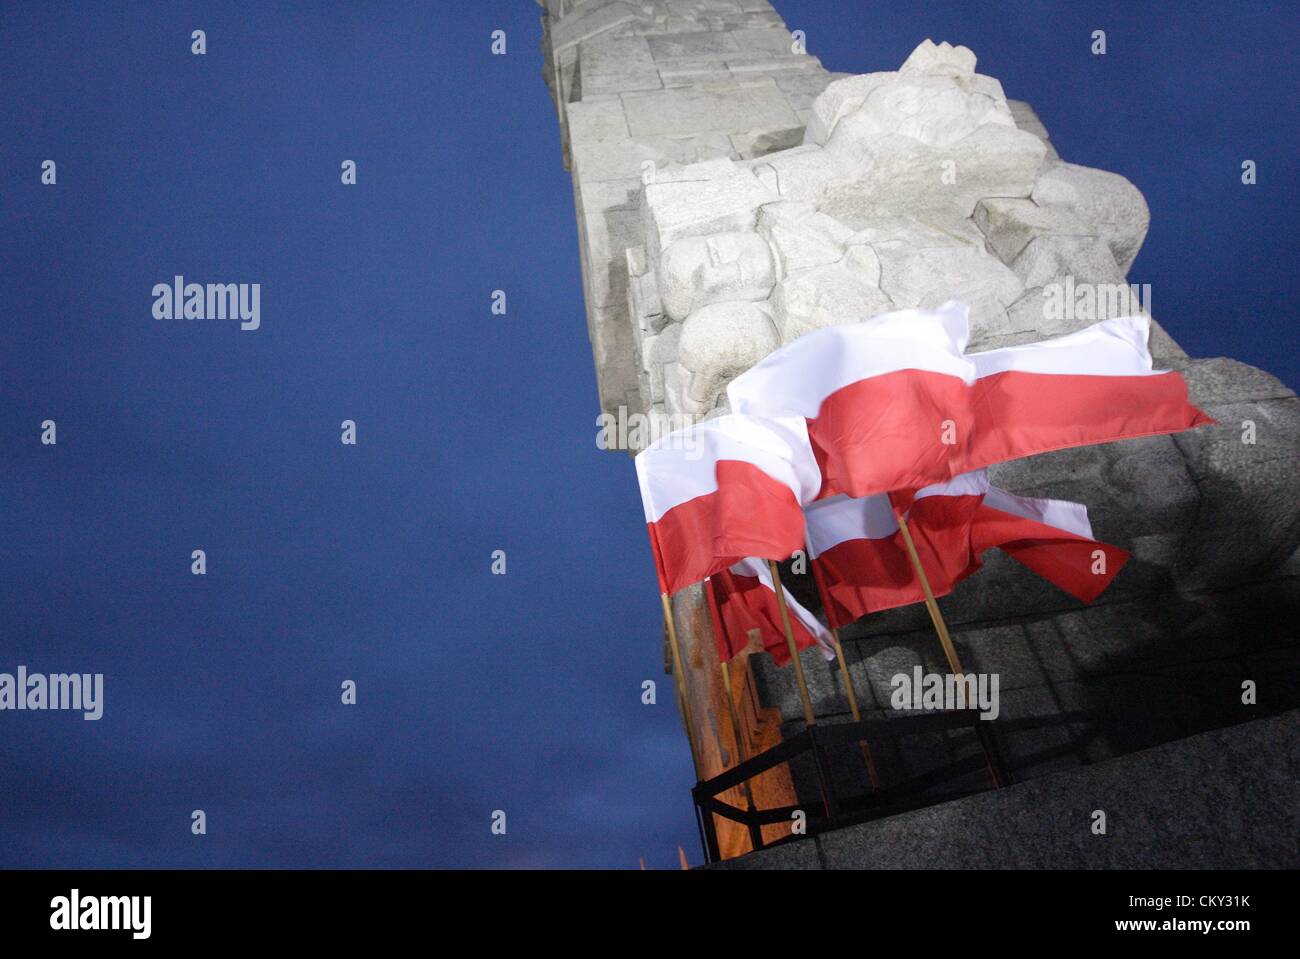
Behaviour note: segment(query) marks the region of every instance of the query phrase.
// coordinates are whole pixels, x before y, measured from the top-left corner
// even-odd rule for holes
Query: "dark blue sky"
[[[0,866],[360,865],[517,866],[673,866],[677,843],[700,858],[689,800],[690,760],[662,668],[657,598],[630,459],[595,448],[595,381],[585,331],[571,190],[540,65],[534,2],[401,4],[0,3],[0,502],[0,670],[104,672],[105,718],[95,723],[67,713],[0,712]],[[1154,225],[1130,278],[1153,285],[1154,312],[1193,355],[1232,355],[1300,383],[1294,344],[1297,37],[1290,5],[785,2],[777,6],[830,70],[893,70],[925,36],[969,44],[1012,96],[1033,102],[1064,158],[1125,173],[1149,198]],[[178,273],[198,282],[260,282],[262,328],[152,319],[152,287]],[[1087,53],[1094,28],[1108,30],[1108,56]],[[659,705],[640,704],[640,682],[659,680]],[[341,160],[358,161],[358,186],[339,184]],[[1241,160],[1258,161],[1259,185],[1240,185]],[[359,705],[338,703],[343,679],[358,681]],[[358,422],[358,446],[339,444],[341,420]],[[189,574],[192,549],[208,551],[207,576]],[[190,810],[207,811],[208,835],[190,835]],[[58,186],[39,184],[42,160],[58,162]],[[190,55],[192,29],[207,30],[208,55]],[[492,30],[507,30],[508,55],[490,56]],[[492,809],[508,812],[507,836],[488,832]],[[58,422],[58,446],[40,445],[42,420]],[[508,575],[490,575],[492,550],[507,550]],[[508,292],[508,315],[490,313],[492,290]]]

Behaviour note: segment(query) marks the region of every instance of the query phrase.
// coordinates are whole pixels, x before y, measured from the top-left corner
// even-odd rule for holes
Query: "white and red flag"
[[[982,553],[996,547],[1078,599],[1089,603],[1105,589],[1129,557],[1126,551],[1094,540],[1085,507],[1071,502],[1020,497],[990,486],[982,470],[916,491],[905,511],[910,533],[935,596],[945,595],[982,565]],[[887,494],[855,499],[839,495],[807,505],[808,553],[830,625],[835,629],[868,613],[924,601],[924,591],[913,568],[893,510],[903,507],[898,496],[893,506]]]
[[[804,546],[803,504],[815,496],[821,482],[802,417],[766,418],[726,415],[669,434],[635,456],[635,463],[661,592],[672,593],[750,557],[783,560]]]
[[[791,659],[772,579],[766,562],[752,557],[710,576],[706,585],[715,638],[720,659],[727,662],[748,647],[751,633],[757,629],[762,646],[779,666],[787,665]],[[796,647],[800,650],[817,644],[827,660],[835,657],[829,631],[782,586]]]
[[[760,416],[802,416],[823,477],[820,498],[842,493],[858,498],[894,490],[916,489],[1003,461],[1054,450],[1182,430],[1214,421],[1188,402],[1185,382],[1177,372],[1153,370],[1147,343],[1150,322],[1144,316],[1108,320],[1057,339],[967,355],[968,309],[953,301],[938,310],[898,310],[861,323],[818,329],[783,347],[732,381],[727,392],[733,413]]]

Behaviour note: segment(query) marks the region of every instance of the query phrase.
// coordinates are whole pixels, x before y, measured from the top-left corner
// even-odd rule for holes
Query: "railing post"
[[[751,843],[753,850],[756,851],[764,847],[764,843],[761,826],[751,821],[748,825],[748,829]],[[752,805],[750,810],[751,814],[757,813],[758,809],[756,805]]]
[[[702,780],[692,791],[692,796],[696,810],[697,820],[701,833],[701,840],[706,864],[720,861],[721,857],[716,834],[716,826],[712,812],[704,808],[700,801],[700,793],[703,786]]]
[[[706,863],[710,862],[709,844],[706,838],[704,825],[703,812],[698,797],[698,784],[696,788],[692,790],[692,797],[703,857]]]
[[[826,817],[833,828],[840,815],[838,799],[830,769],[823,746],[818,739],[818,731],[816,727],[811,727],[807,730],[810,734],[810,744],[813,754],[819,786],[822,794]]]

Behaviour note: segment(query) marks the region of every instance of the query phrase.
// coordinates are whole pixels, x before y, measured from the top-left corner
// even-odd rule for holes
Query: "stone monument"
[[[543,51],[577,208],[587,320],[604,414],[669,416],[676,422],[726,413],[726,383],[775,349],[820,326],[861,321],[886,310],[962,300],[971,305],[972,351],[1045,339],[1150,305],[1126,277],[1147,233],[1149,212],[1141,193],[1122,176],[1065,162],[1027,102],[1008,100],[998,80],[979,73],[972,50],[926,39],[897,69],[853,75],[828,73],[764,0],[545,0]],[[1182,371],[1194,400],[1219,426],[1036,457],[994,468],[992,481],[1018,493],[1086,502],[1098,537],[1129,549],[1134,557],[1099,603],[1086,608],[997,555],[942,604],[967,667],[1001,674],[1003,713],[993,732],[1019,782],[1300,706],[1293,631],[1300,518],[1300,411],[1294,394],[1269,374],[1229,359],[1190,359],[1154,319],[1151,346],[1157,365]],[[741,743],[730,733],[706,611],[697,586],[674,597],[701,776],[714,775],[803,723],[792,679],[757,653],[732,673],[742,712]],[[843,634],[852,678],[867,709],[888,718],[890,676],[918,665],[943,669],[921,608],[905,608],[863,619]],[[880,746],[883,773],[912,779],[974,750],[971,737],[944,735]],[[848,714],[841,686],[827,666],[810,653],[805,664],[822,722]],[[797,770],[766,775],[754,798],[776,805],[806,792]],[[1268,685],[1268,706],[1243,707],[1242,685]],[[723,831],[724,857],[749,849],[743,833]]]

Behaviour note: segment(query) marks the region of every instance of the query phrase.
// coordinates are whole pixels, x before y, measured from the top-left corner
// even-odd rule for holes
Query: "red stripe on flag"
[[[722,570],[749,556],[782,561],[802,546],[804,535],[803,512],[792,490],[751,463],[722,459],[716,464],[717,490],[682,503],[668,511],[655,523],[648,524],[662,591],[670,594]]]
[[[976,418],[976,431],[970,438],[967,464],[959,472],[1034,454],[1123,439],[1176,432],[1215,422],[1188,401],[1186,384],[1176,371],[1142,376],[1065,375],[1010,371],[982,377],[973,385],[971,402]]]
[[[827,617],[838,623],[848,623],[866,614],[924,601],[924,592],[910,560],[900,531],[880,539],[849,539],[823,552],[813,563],[825,596],[831,599]],[[983,497],[975,495],[946,496],[936,495],[916,499],[907,520],[917,552],[935,597],[949,594],[957,583],[980,567],[979,554],[972,550],[970,526]]]
[[[982,504],[972,530],[972,548],[979,553],[995,546],[1035,573],[1081,601],[1092,602],[1103,592],[1126,563],[1130,554],[1123,549]],[[1095,554],[1099,549],[1104,555],[1104,566],[1097,572],[1098,563]]]
[[[981,568],[983,552],[998,547],[1018,562],[1082,602],[1093,602],[1109,585],[1130,557],[1123,549],[983,504],[978,496],[929,496],[915,500],[908,522],[919,555],[935,596],[948,595],[960,582]],[[813,563],[829,619],[844,624],[867,614],[923,601],[925,595],[908,557],[900,532],[880,539],[850,539],[826,550]],[[1104,565],[1098,570],[1097,550],[1104,554]]]
[[[1130,376],[1004,372],[982,377],[969,388],[957,377],[921,370],[902,370],[858,381],[829,395],[808,425],[809,438],[824,476],[820,499],[839,493],[857,497],[924,486],[1010,459],[1073,447],[1180,431],[1215,422],[1188,402],[1185,382],[1177,372]]]
[[[732,657],[748,645],[749,630],[756,629],[760,631],[762,645],[779,667],[791,662],[775,592],[756,577],[743,576],[726,569],[712,576],[709,581],[716,590],[717,606],[723,630],[729,637],[727,648],[733,648]],[[802,649],[818,644],[816,639],[796,616],[791,615],[792,634],[797,648]],[[720,655],[725,648],[719,645]]]

